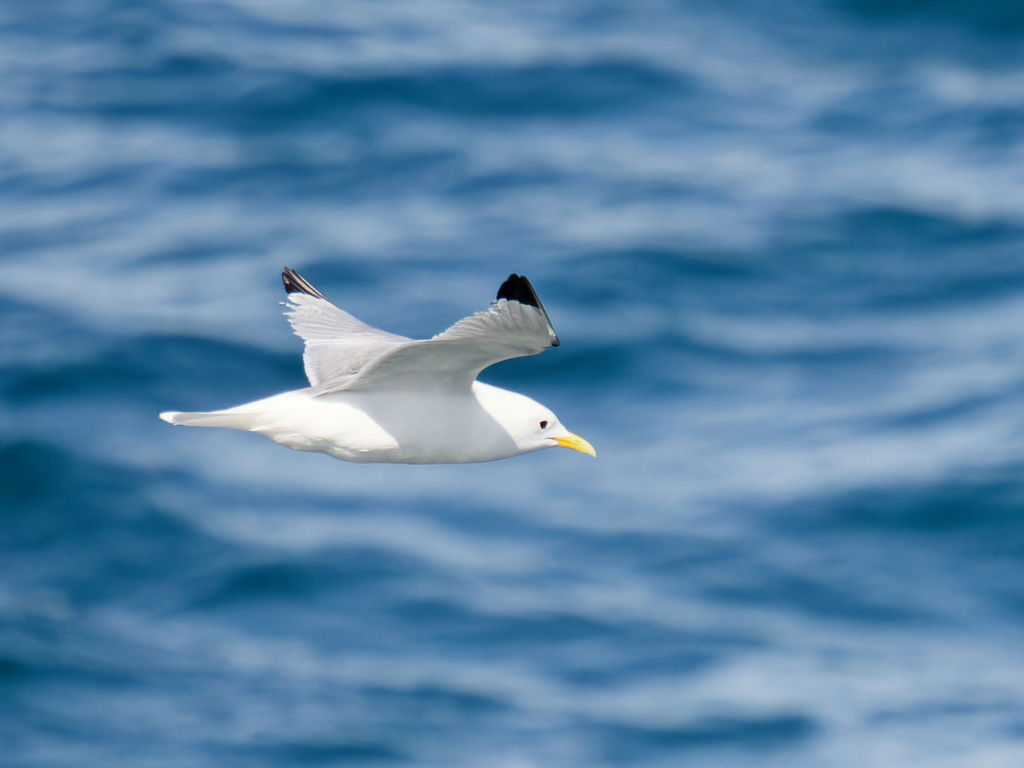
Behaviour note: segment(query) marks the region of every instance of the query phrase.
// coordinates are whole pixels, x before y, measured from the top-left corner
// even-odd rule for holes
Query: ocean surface
[[[0,761],[5,768],[386,766],[426,768],[901,767],[1024,766],[1024,6],[1013,2],[839,0],[710,2],[234,0],[5,0],[0,9]],[[481,377],[539,399],[599,452],[545,451],[497,463],[455,466],[357,465],[288,450],[252,433],[169,427],[158,411],[218,409],[304,385],[300,344],[281,315],[281,266],[294,267],[338,305],[391,332],[425,339],[487,304],[511,271],[530,277],[563,343],[540,356],[495,365]]]

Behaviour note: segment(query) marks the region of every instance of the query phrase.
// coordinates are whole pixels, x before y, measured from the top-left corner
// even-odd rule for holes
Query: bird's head
[[[596,457],[596,452],[588,441],[568,431],[550,409],[523,395],[487,386],[477,382],[474,388],[481,403],[511,437],[522,454],[550,447],[565,447]]]

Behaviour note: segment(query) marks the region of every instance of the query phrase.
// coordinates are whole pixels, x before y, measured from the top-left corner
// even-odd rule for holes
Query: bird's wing
[[[497,362],[512,358],[537,354],[559,343],[547,315],[528,279],[513,274],[503,284],[490,308],[466,318],[429,340],[394,342],[398,337],[388,336],[387,349],[378,341],[377,355],[364,361],[358,373],[336,382],[323,382],[314,388],[318,395],[338,391],[431,389],[455,391],[470,387],[481,370]]]
[[[336,389],[351,379],[371,361],[397,346],[408,343],[410,339],[374,328],[335,306],[302,277],[286,266],[281,276],[288,296],[286,315],[296,334],[306,342],[303,360],[305,372],[313,388],[328,386]]]

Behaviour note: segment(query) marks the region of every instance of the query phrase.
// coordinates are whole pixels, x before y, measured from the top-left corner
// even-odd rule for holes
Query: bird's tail
[[[178,425],[227,428],[264,433],[273,432],[278,421],[309,402],[308,398],[304,391],[282,393],[260,400],[213,412],[185,412],[167,411],[159,414],[161,419],[171,424]]]
[[[251,430],[256,427],[260,413],[231,410],[212,412],[179,412],[167,411],[159,414],[161,419],[171,424],[178,425],[230,428],[244,430]]]

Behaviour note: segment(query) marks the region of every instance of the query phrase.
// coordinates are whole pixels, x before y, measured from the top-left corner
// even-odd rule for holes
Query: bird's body
[[[225,410],[206,414],[176,414],[173,423],[234,428],[260,433],[291,449],[326,453],[336,458],[356,462],[423,463],[457,463],[508,458],[520,453],[515,442],[489,410],[513,403],[515,398],[532,403],[528,397],[474,381],[471,398],[436,392],[413,398],[402,392],[368,393],[343,391],[314,397],[308,389],[287,392]],[[473,436],[471,451],[467,449],[467,438]]]
[[[527,279],[511,275],[490,309],[467,318],[430,340],[415,341],[374,329],[334,306],[297,274],[286,268],[283,277],[291,301],[288,314],[296,333],[306,340],[304,363],[311,386],[220,411],[204,413],[166,412],[160,417],[173,424],[222,427],[258,432],[294,450],[322,452],[345,461],[403,463],[462,463],[491,461],[559,445],[595,455],[590,444],[565,430],[551,411],[526,396],[476,381],[478,371],[496,361],[536,353],[559,343]]]

